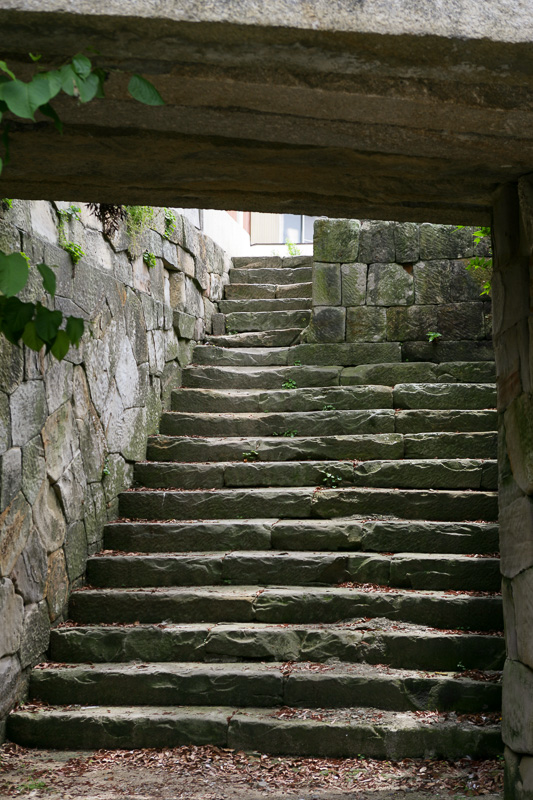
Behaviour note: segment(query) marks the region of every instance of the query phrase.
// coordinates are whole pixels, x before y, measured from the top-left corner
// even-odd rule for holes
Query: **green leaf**
[[[73,57],[72,62],[72,66],[77,75],[82,78],[87,78],[91,72],[92,65],[90,59],[83,55],[84,54],[79,53]]]
[[[63,132],[63,124],[54,108],[48,103],[39,108],[39,111],[53,120],[55,128],[62,134]]]
[[[54,98],[61,90],[62,86],[62,80],[61,75],[57,69],[49,72],[39,73],[33,77],[33,81],[37,82],[42,81],[47,85],[50,99]]]
[[[0,290],[6,297],[10,297],[16,294],[23,289],[27,282],[29,271],[27,261],[22,254],[16,252],[8,255],[0,251]]]
[[[42,263],[37,265],[37,269],[41,275],[44,288],[53,298],[55,296],[56,288],[56,276],[52,269],[47,265]]]
[[[60,76],[61,80],[61,87],[65,93],[70,96],[74,96],[76,91],[76,86],[75,82],[77,77],[75,72],[73,68],[70,64],[66,64],[59,71]]]
[[[66,332],[72,345],[78,346],[84,331],[84,320],[81,318],[69,316],[66,322]]]
[[[39,61],[42,57],[42,55],[40,54],[32,54],[30,51],[29,55],[32,61],[35,62]]]
[[[35,79],[28,83],[17,80],[11,81],[0,86],[0,95],[7,104],[10,111],[18,117],[25,118],[34,119],[34,114],[38,107],[45,104],[51,99],[50,86],[48,80]]]
[[[25,303],[21,301],[16,297],[10,298],[2,298],[3,301],[0,312],[0,320],[2,331],[11,342],[16,343],[21,337],[27,323],[32,319],[36,306],[32,303]]]
[[[94,69],[92,74],[96,75],[99,81],[99,87],[98,91],[96,95],[97,98],[105,98],[104,85],[107,78],[107,73],[102,69],[98,68]]]
[[[128,85],[128,90],[133,98],[146,105],[155,106],[165,105],[164,101],[159,93],[152,83],[136,73],[131,78]]]
[[[100,88],[100,82],[98,76],[91,73],[86,79],[78,78],[76,82],[78,89],[81,102],[84,103],[91,101],[97,94]]]
[[[35,321],[29,321],[26,325],[23,332],[22,337],[23,342],[31,349],[35,351],[39,351],[44,345],[44,343],[37,334],[35,325]]]
[[[12,80],[16,80],[16,76],[15,75],[7,66],[6,62],[1,60],[0,61],[0,70],[7,74]]]
[[[51,352],[55,357],[59,361],[63,360],[67,353],[70,347],[70,340],[67,334],[64,330],[58,330],[56,338],[51,348]]]
[[[41,305],[37,305],[37,309],[35,321],[35,327],[37,335],[48,345],[51,346],[56,338],[57,332],[62,322],[63,317],[61,311],[57,310],[52,311]]]

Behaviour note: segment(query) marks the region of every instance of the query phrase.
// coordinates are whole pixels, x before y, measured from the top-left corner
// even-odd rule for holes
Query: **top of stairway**
[[[313,263],[313,256],[298,255],[300,256],[283,257],[277,256],[257,256],[235,257],[232,259],[233,267],[237,269],[284,268],[292,269],[302,267],[310,267]]]

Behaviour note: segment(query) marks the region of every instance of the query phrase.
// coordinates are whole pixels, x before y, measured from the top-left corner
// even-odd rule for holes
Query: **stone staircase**
[[[494,367],[493,363],[405,363],[325,366],[341,346],[296,344],[310,317],[311,260],[299,259],[236,260],[221,308],[227,316],[227,334],[196,348],[194,359],[148,447],[148,461],[135,465],[136,488],[122,493],[119,520],[105,526],[105,551],[88,559],[87,586],[71,595],[70,622],[52,631],[50,662],[31,673],[31,705],[10,715],[8,736],[20,744],[71,749],[161,747],[206,743],[267,753],[342,757],[360,754],[375,758],[493,756],[501,751],[499,678],[504,656],[499,588]]]

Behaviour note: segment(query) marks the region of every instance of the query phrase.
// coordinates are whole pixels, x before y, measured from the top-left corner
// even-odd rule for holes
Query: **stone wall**
[[[155,431],[172,387],[180,384],[180,369],[190,361],[193,344],[211,330],[217,300],[221,298],[230,262],[221,249],[178,215],[175,230],[166,238],[163,210],[157,212],[149,228],[136,244],[137,257],[127,251],[132,245],[123,223],[113,237],[104,236],[100,222],[81,205],[81,221],[68,222],[65,236],[81,246],[86,254],[76,266],[59,244],[57,208],[70,205],[15,201],[13,209],[0,215],[0,250],[9,251],[22,248],[34,265],[41,262],[57,266],[57,308],[86,319],[86,330],[79,349],[72,348],[62,363],[47,355],[10,345],[0,337],[0,742],[3,719],[17,697],[23,694],[29,668],[41,658],[48,645],[49,627],[63,620],[71,588],[82,582],[87,555],[100,549],[103,523],[117,515],[117,494],[132,481],[132,461],[144,458],[147,436]],[[35,273],[24,292],[24,299],[44,299]],[[155,267],[149,269],[141,258],[144,249],[156,255]]]
[[[524,800],[533,798],[533,393],[533,184],[523,178],[519,184],[500,191],[495,206],[494,226],[495,266],[493,281],[494,309],[494,333],[498,388],[499,432],[499,485],[501,562],[507,653],[503,685],[503,737],[506,748],[506,798]]]
[[[490,277],[486,269],[466,270],[473,255],[489,255],[488,242],[475,246],[471,228],[458,229],[444,225],[348,220],[316,220],[314,236],[313,297],[313,317],[306,339],[316,342],[400,342],[402,360],[442,361],[492,359],[492,326],[490,297],[480,295],[483,282]],[[432,342],[427,341],[429,331],[442,334]]]

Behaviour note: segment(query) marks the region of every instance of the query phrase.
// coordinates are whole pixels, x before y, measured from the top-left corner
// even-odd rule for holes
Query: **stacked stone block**
[[[100,549],[103,524],[118,513],[118,493],[131,484],[134,460],[144,458],[147,436],[155,431],[172,388],[180,383],[181,369],[189,363],[194,344],[211,331],[217,301],[222,295],[230,263],[223,251],[178,214],[175,229],[166,237],[163,210],[157,212],[149,228],[133,248],[124,223],[113,236],[104,236],[99,220],[82,205],[81,220],[68,223],[65,236],[80,245],[86,254],[76,266],[59,244],[57,208],[67,207],[68,203],[15,202],[12,210],[0,216],[0,249],[7,252],[23,248],[33,265],[43,261],[56,268],[57,284],[56,308],[85,319],[87,328],[79,349],[72,347],[63,363],[0,339],[0,739],[3,731],[2,720],[25,688],[27,673],[47,649],[50,627],[62,621],[71,589],[81,583],[88,555]],[[44,299],[36,273],[25,290],[23,299]],[[149,270],[141,257],[144,249],[154,253],[157,265]]]
[[[348,220],[320,220],[315,223],[313,280],[313,317],[306,335],[308,341],[320,343],[359,342],[400,342],[402,360],[452,360],[491,359],[491,305],[489,296],[480,294],[482,284],[489,276],[486,269],[471,271],[465,269],[474,255],[488,255],[488,243],[475,245],[471,229],[444,225]],[[433,342],[428,341],[429,331],[442,334]]]

